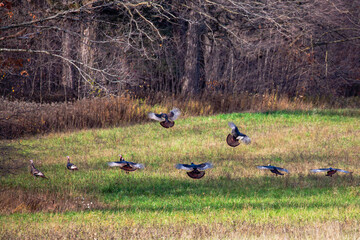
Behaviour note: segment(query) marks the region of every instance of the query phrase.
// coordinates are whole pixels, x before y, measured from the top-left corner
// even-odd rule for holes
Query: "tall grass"
[[[276,92],[261,95],[246,93],[234,96],[228,95],[207,95],[196,98],[190,98],[182,96],[176,97],[165,97],[159,94],[142,99],[136,99],[129,96],[101,98],[85,99],[76,102],[64,103],[43,104],[24,102],[10,102],[0,98],[0,138],[16,138],[25,135],[63,131],[76,129],[99,128],[121,126],[149,121],[146,114],[150,111],[159,112],[167,112],[173,107],[180,108],[184,116],[189,116],[210,115],[218,113],[224,113],[250,111],[303,110],[309,110],[315,108],[321,109],[326,108],[355,107],[359,106],[359,99],[355,98],[343,99],[337,98],[336,100],[326,99],[307,99],[300,97],[291,99],[285,96],[281,96]]]

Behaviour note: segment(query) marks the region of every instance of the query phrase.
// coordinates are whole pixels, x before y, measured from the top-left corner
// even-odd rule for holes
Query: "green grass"
[[[13,174],[1,176],[2,199],[11,199],[1,205],[0,234],[8,238],[33,238],[40,233],[49,238],[70,238],[75,237],[83,239],[98,238],[102,239],[115,238],[176,238],[301,238],[360,238],[358,226],[360,219],[360,151],[360,110],[314,110],[304,112],[281,111],[277,112],[220,114],[215,116],[180,118],[172,129],[165,129],[155,122],[121,128],[86,130],[69,133],[59,133],[17,140],[1,142],[3,166],[11,166],[11,159],[22,167]],[[199,163],[210,161],[215,167],[207,171],[204,179],[196,180],[188,178],[185,172],[174,168],[175,163]],[[253,143],[233,148],[227,146],[225,139],[230,130],[227,125],[228,120],[235,122],[241,130],[251,137]],[[118,169],[109,169],[107,162],[117,160],[120,153],[128,160],[145,164],[146,169],[126,174]],[[326,177],[322,174],[310,174],[309,169],[330,166],[352,171],[353,175],[337,174],[332,178]],[[291,173],[278,178],[265,171],[258,170],[255,166],[269,163],[287,168]],[[33,179],[26,168],[29,159],[33,159],[36,166],[51,180]],[[67,154],[72,160],[80,169],[76,172],[68,172],[65,168]]]

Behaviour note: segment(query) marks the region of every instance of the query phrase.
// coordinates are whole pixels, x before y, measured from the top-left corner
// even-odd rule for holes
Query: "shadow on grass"
[[[310,176],[286,177],[272,177],[264,176],[249,178],[238,178],[234,179],[224,178],[210,178],[201,180],[166,178],[138,178],[131,176],[124,178],[111,180],[107,185],[103,186],[99,189],[91,189],[99,194],[100,199],[111,205],[111,210],[138,211],[136,210],[151,211],[201,211],[208,208],[213,209],[242,209],[246,208],[257,209],[308,208],[322,208],[345,207],[351,204],[356,204],[359,208],[360,202],[354,198],[349,202],[351,193],[349,193],[347,187],[358,186],[360,181],[360,177],[346,176],[338,176],[331,178],[323,176]]]
[[[20,170],[26,166],[23,160],[24,156],[24,155],[20,153],[19,149],[13,146],[8,145],[4,143],[0,143],[0,176],[5,176],[10,174],[14,174],[19,170]]]
[[[115,170],[107,171],[92,171],[82,177],[82,172],[68,172],[64,170],[67,174],[58,176],[46,181],[29,178],[30,185],[22,187],[8,187],[9,192],[4,192],[3,197],[8,203],[5,207],[17,213],[19,205],[26,212],[59,212],[93,210],[137,212],[135,211],[164,212],[182,211],[187,212],[206,212],[214,210],[236,211],[253,209],[263,211],[288,209],[297,210],[322,209],[346,208],[350,206],[360,207],[359,193],[360,176],[342,175],[338,174],[331,178],[321,174],[317,175],[312,174],[304,175],[300,174],[277,177],[260,175],[249,177],[213,176],[209,171],[202,180],[189,179],[184,171],[182,176],[176,175],[147,175],[145,171],[127,174]],[[10,211],[2,209],[7,213]]]

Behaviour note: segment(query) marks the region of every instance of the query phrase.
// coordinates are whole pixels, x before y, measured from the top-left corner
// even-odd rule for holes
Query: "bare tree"
[[[163,92],[189,94],[216,93],[237,94],[243,92],[257,92],[278,91],[291,95],[345,94],[358,86],[358,57],[360,30],[358,7],[360,3],[349,0],[319,0],[303,1],[263,0],[255,2],[250,0],[178,0],[143,1],[137,0],[124,1],[108,0],[46,1],[3,1],[0,10],[4,16],[0,30],[0,58],[2,67],[0,85],[1,95],[6,96],[53,100],[56,95],[62,100],[124,93],[128,91],[145,94]]]
[[[62,96],[69,97],[94,95],[113,94],[112,84],[131,84],[133,79],[128,70],[126,61],[119,62],[125,58],[115,60],[106,58],[106,56],[95,57],[95,52],[112,44],[114,48],[105,54],[123,54],[124,41],[120,35],[116,38],[110,37],[97,40],[98,35],[107,36],[105,32],[96,33],[95,27],[84,28],[84,25],[96,26],[100,24],[112,24],[101,18],[107,5],[103,3],[99,5],[99,1],[87,1],[87,3],[68,1],[60,3],[45,2],[39,4],[28,1],[20,1],[15,4],[11,4],[3,11],[8,11],[12,17],[7,19],[7,24],[1,27],[2,34],[0,51],[3,53],[2,62],[9,63],[9,59],[17,59],[22,63],[17,66],[8,63],[8,68],[2,73],[9,82],[20,75],[25,76],[21,72],[26,71],[26,77],[41,78],[36,66],[43,65],[44,57],[38,57],[44,54],[54,59],[58,70],[48,69],[47,75],[52,75],[57,92],[62,90],[58,87],[63,86]],[[36,85],[42,86],[44,79],[38,79]],[[27,88],[18,87],[17,91],[22,91]],[[28,59],[29,63],[25,64],[24,59]],[[88,91],[81,94],[81,90]],[[49,11],[43,11],[49,7]]]

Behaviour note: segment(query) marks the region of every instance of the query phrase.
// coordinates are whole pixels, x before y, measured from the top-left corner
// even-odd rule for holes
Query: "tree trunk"
[[[65,100],[66,102],[68,99],[68,91],[66,90],[70,89],[73,90],[74,85],[73,82],[73,77],[70,64],[67,61],[63,60],[62,75],[62,84],[64,88]],[[71,41],[70,34],[64,31],[62,35],[62,56],[67,59],[71,59]],[[64,29],[68,29],[69,23],[65,20],[64,25],[63,23]]]
[[[81,25],[81,30],[82,38],[80,48],[80,59],[84,64],[88,66],[93,67],[94,63],[94,51],[90,39],[95,39],[95,33],[96,25],[93,24],[83,23]],[[79,99],[82,94],[82,97],[86,97],[88,92],[90,89],[89,83],[82,81],[81,76],[79,76],[78,93],[78,97]],[[90,82],[95,77],[93,72],[87,68],[82,69],[88,73],[90,77]]]
[[[191,21],[188,22],[188,29],[186,35],[186,41],[187,47],[185,55],[184,68],[184,74],[182,78],[182,94],[188,94],[192,95],[196,94],[200,92],[201,69],[201,59],[203,59],[201,45],[200,41],[202,29],[201,23],[196,22],[201,18],[197,12],[191,9],[190,16],[189,15]]]

